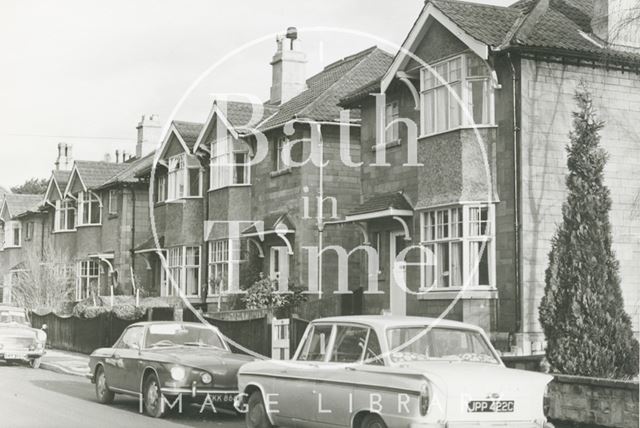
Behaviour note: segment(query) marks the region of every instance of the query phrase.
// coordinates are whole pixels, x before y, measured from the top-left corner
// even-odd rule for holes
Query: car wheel
[[[143,396],[145,412],[150,416],[156,418],[161,418],[166,414],[163,404],[162,395],[159,382],[155,374],[151,374],[145,379],[143,387]]]
[[[272,428],[273,426],[270,422],[267,413],[261,393],[259,391],[255,391],[250,396],[248,401],[247,412],[245,418],[247,428]]]
[[[387,426],[384,422],[381,417],[375,414],[368,414],[363,420],[360,426],[360,428],[387,428]]]
[[[96,372],[95,382],[96,388],[96,397],[99,402],[103,404],[109,404],[113,402],[115,395],[108,387],[105,373],[103,368],[99,367]]]
[[[40,366],[41,362],[41,358],[39,357],[37,358],[33,358],[29,360],[30,367],[34,369],[38,369]]]

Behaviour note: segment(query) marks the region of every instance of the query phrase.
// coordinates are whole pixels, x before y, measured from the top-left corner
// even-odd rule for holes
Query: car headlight
[[[38,341],[42,342],[46,342],[47,336],[45,332],[40,330],[41,331],[37,331],[36,336]]]
[[[208,373],[203,373],[201,376],[201,380],[204,384],[208,384],[212,383],[213,379],[212,375]]]
[[[186,370],[182,367],[172,367],[170,371],[171,376],[173,380],[178,381],[183,380],[186,376]]]
[[[421,386],[420,393],[420,414],[425,417],[429,409],[430,401],[430,392],[429,387],[427,383],[425,383]]]

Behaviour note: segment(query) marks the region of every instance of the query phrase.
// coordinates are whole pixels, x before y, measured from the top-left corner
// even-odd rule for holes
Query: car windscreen
[[[400,362],[407,363],[418,361],[437,360],[481,362],[486,363],[499,363],[489,345],[479,332],[461,329],[420,326],[421,327],[412,327],[392,328],[387,330],[388,345],[391,352],[390,357],[393,362]]]
[[[222,339],[218,333],[214,330],[206,327],[190,326],[179,324],[159,324],[149,326],[146,333],[144,343],[146,348],[175,347],[175,346],[186,347],[190,346],[194,347],[213,348],[226,349]]]
[[[14,311],[0,311],[0,324],[15,323],[27,325],[29,324],[24,312]]]

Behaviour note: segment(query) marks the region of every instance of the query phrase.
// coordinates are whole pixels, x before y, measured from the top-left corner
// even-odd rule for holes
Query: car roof
[[[356,315],[352,316],[340,316],[316,319],[312,322],[316,323],[320,322],[337,323],[361,323],[376,328],[382,328],[423,325],[435,325],[439,327],[450,328],[460,328],[478,331],[483,331],[480,327],[471,324],[455,321],[428,317],[410,316],[376,315]]]

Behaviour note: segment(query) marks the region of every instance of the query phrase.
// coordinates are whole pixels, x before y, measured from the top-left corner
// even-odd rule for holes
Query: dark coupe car
[[[141,408],[151,417],[162,417],[178,399],[185,404],[192,402],[204,403],[210,407],[232,409],[234,397],[238,394],[237,379],[238,369],[253,358],[231,352],[219,330],[214,327],[195,323],[177,322],[145,322],[133,324],[126,329],[112,348],[102,348],[93,352],[90,358],[90,367],[98,401],[105,404],[111,403],[116,392],[141,398]]]

